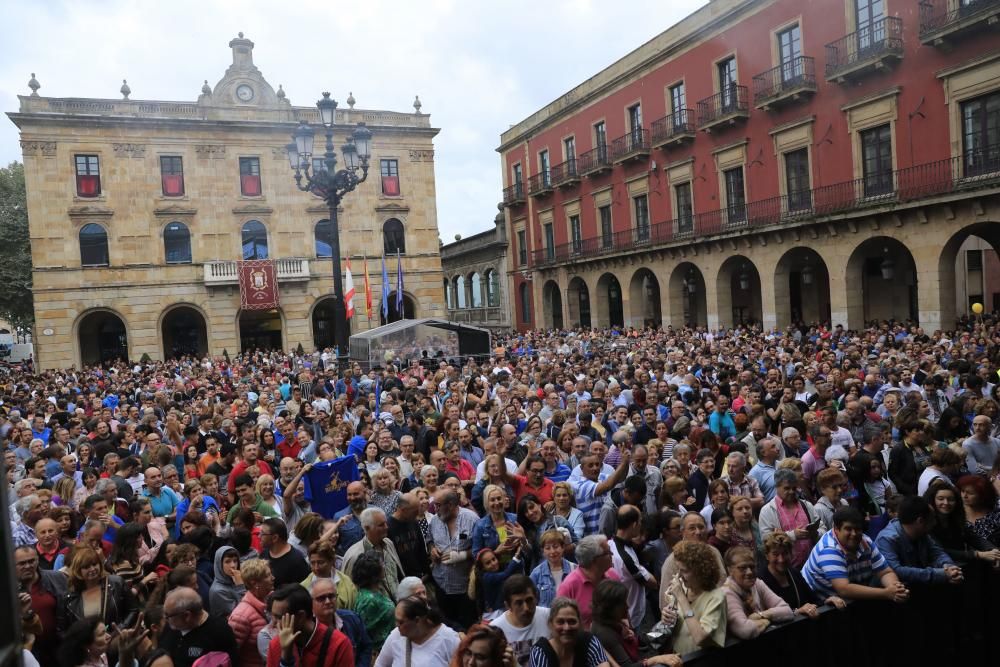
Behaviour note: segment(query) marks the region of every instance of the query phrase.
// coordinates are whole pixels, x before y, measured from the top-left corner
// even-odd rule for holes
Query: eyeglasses
[[[328,594],[316,596],[313,599],[318,602],[324,603],[338,599],[337,598],[337,594],[333,593]]]

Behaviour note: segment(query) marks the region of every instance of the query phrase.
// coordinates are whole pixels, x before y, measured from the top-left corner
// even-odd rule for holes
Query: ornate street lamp
[[[346,169],[336,170],[337,156],[334,150],[333,139],[337,102],[330,98],[330,92],[322,92],[323,98],[316,103],[325,132],[325,151],[322,157],[314,162],[313,155],[315,130],[303,120],[292,134],[293,141],[286,146],[290,165],[298,188],[322,198],[329,208],[330,231],[328,241],[331,249],[334,290],[333,319],[334,340],[336,344],[338,365],[348,358],[349,331],[344,299],[340,260],[338,209],[343,197],[367,179],[371,154],[371,131],[360,121],[341,149]]]

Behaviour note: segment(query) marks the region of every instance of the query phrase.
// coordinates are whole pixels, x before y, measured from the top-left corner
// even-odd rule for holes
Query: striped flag
[[[382,255],[382,287],[381,310],[383,319],[388,323],[389,296],[390,292],[389,279],[386,266],[384,254]]]
[[[395,303],[397,312],[400,319],[405,319],[403,307],[404,306],[403,295],[403,272],[401,264],[401,259],[399,250],[397,248],[397,273],[396,296]]]
[[[350,259],[346,258],[346,273],[344,299],[346,311],[346,318],[349,319],[353,317],[355,310],[354,311],[353,299],[355,295],[355,290],[350,265]]]
[[[373,305],[371,287],[369,273],[367,263],[367,255],[364,258],[364,278],[365,300],[367,318],[369,323],[371,322],[373,313]]]

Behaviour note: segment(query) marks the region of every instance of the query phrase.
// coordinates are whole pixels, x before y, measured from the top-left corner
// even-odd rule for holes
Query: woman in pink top
[[[579,567],[563,579],[557,590],[557,596],[570,598],[579,604],[582,628],[589,630],[592,622],[591,602],[596,585],[606,578],[620,581],[620,577],[612,567],[612,552],[606,536],[601,535],[589,535],[580,540],[576,547],[576,556]]]
[[[794,471],[787,469],[780,469],[775,472],[774,478],[776,494],[774,498],[762,508],[759,519],[759,527],[762,539],[771,533],[779,530],[787,534],[793,543],[792,566],[800,569],[808,558],[810,551],[824,529],[817,513],[811,503],[798,497],[798,476]]]
[[[746,547],[734,547],[727,552],[725,561],[729,575],[724,586],[727,602],[728,632],[742,640],[754,638],[759,635],[773,623],[779,623],[791,620],[794,613],[786,602],[769,589],[756,575],[756,564],[753,551]]]

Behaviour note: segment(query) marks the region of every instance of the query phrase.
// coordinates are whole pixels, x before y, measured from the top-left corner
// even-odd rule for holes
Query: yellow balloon
[[[973,313],[977,314],[977,315],[982,313],[984,309],[983,305],[982,304],[977,302],[978,303],[973,303],[971,307]]]

